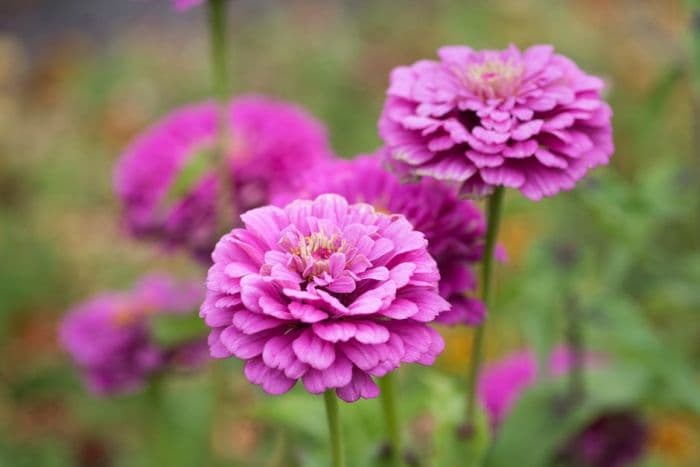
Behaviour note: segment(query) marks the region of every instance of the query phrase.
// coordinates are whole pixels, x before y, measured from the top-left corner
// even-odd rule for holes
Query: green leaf
[[[214,169],[215,160],[212,149],[198,151],[187,160],[184,165],[177,174],[176,178],[170,186],[168,191],[163,199],[165,203],[170,204],[182,198],[190,192],[206,173]]]

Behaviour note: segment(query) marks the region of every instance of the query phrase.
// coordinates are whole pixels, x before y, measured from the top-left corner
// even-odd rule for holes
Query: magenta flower
[[[460,200],[455,190],[434,180],[425,179],[417,183],[403,183],[393,174],[382,168],[383,150],[373,155],[361,156],[349,161],[335,161],[308,172],[306,176],[310,181],[298,195],[312,198],[323,193],[336,193],[346,198],[350,203],[363,202],[372,205],[377,211],[403,214],[415,229],[423,233],[428,241],[428,251],[437,263],[441,278],[439,288],[440,293],[451,305],[451,309],[439,315],[435,321],[449,325],[458,324],[479,325],[485,316],[485,308],[481,301],[473,297],[478,284],[472,267],[483,257],[485,221],[477,206],[467,200]],[[289,198],[289,193],[281,202]]]
[[[405,362],[431,364],[444,347],[442,337],[428,325],[450,306],[437,292],[439,273],[435,262],[427,252],[424,235],[414,230],[403,216],[383,214],[366,204],[349,204],[340,195],[327,194],[313,200],[295,201],[283,208],[268,206],[250,211],[241,216],[245,227],[234,230],[219,241],[213,254],[214,263],[208,274],[208,292],[200,314],[212,329],[209,338],[211,356],[219,358],[234,356],[246,361],[245,376],[271,394],[285,394],[300,378],[308,392],[316,394],[332,388],[345,401],[376,397],[379,391],[371,376],[383,376]]]
[[[207,263],[218,236],[219,225],[237,225],[237,217],[232,213],[217,213],[218,185],[217,175],[229,177],[225,186],[235,186],[235,192],[229,194],[230,203],[239,213],[266,203],[272,194],[296,188],[298,167],[310,167],[331,155],[324,126],[298,106],[255,96],[245,96],[233,100],[227,108],[226,149],[230,164],[230,174],[224,173],[214,166],[219,106],[213,102],[190,105],[176,110],[139,136],[121,157],[115,170],[115,189],[124,206],[125,219],[131,233],[137,237],[156,238],[168,247],[183,247]]]
[[[528,199],[537,200],[571,188],[593,167],[607,163],[613,151],[610,107],[601,99],[602,79],[583,73],[571,59],[554,53],[552,46],[540,45],[521,52],[514,45],[503,51],[475,51],[465,46],[449,46],[438,49],[439,61],[422,60],[410,66],[399,67],[392,71],[386,102],[379,124],[380,134],[394,159],[409,173],[455,183],[464,194],[480,196],[490,194],[496,186],[518,188]]]
[[[176,10],[180,11],[184,11],[204,3],[204,0],[172,0],[174,6]]]
[[[150,337],[149,317],[155,314],[171,313],[180,314],[192,312],[202,300],[203,287],[196,283],[177,283],[167,277],[149,276],[138,283],[132,291],[103,293],[77,306],[68,313],[61,324],[59,333],[62,344],[71,355],[76,364],[82,369],[89,389],[95,393],[103,395],[130,392],[141,387],[149,376],[172,364],[176,366],[188,368],[201,364],[203,357],[200,344],[193,342],[167,349],[161,348]]]

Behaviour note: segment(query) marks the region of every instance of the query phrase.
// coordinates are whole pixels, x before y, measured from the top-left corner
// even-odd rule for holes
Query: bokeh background
[[[609,167],[597,169],[573,192],[533,204],[509,194],[501,241],[510,255],[508,263],[499,267],[496,306],[486,335],[489,360],[526,346],[544,349],[564,340],[563,308],[575,307],[585,319],[585,345],[612,356],[624,369],[619,378],[600,390],[620,391],[650,425],[644,466],[700,466],[700,392],[697,385],[700,356],[700,148],[696,135],[700,78],[700,33],[689,3],[673,0],[453,0],[397,1],[379,0],[310,1],[232,0],[230,16],[234,92],[256,91],[299,102],[327,123],[335,150],[344,157],[374,150],[379,144],[376,127],[389,72],[394,66],[433,56],[440,45],[463,42],[476,48],[551,43],[587,71],[605,77],[614,114],[616,152]],[[237,362],[219,362],[196,375],[168,379],[166,403],[155,413],[147,392],[111,399],[98,399],[87,393],[56,339],[56,323],[69,306],[102,289],[125,288],[146,271],[168,271],[184,277],[203,278],[204,271],[185,256],[170,255],[125,236],[111,184],[111,171],[120,152],[136,133],[175,106],[205,98],[211,90],[204,8],[178,15],[165,0],[1,0],[0,5],[0,466],[147,466],[149,449],[161,442],[170,454],[162,465],[273,466],[326,464],[326,430],[321,400],[298,391],[272,399],[246,383]],[[449,345],[435,368],[401,370],[403,430],[417,456],[428,465],[453,465],[445,453],[449,427],[458,420],[471,332],[444,329]],[[377,401],[364,401],[342,409],[352,466],[381,461],[381,423]]]

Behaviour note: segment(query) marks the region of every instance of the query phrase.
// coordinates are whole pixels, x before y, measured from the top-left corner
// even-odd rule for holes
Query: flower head
[[[139,136],[120,158],[115,171],[115,189],[123,204],[126,221],[134,236],[158,239],[169,247],[181,246],[207,262],[218,236],[217,231],[220,224],[232,225],[238,223],[233,213],[217,212],[218,187],[222,184],[217,177],[227,177],[224,186],[235,188],[227,197],[238,213],[265,204],[273,193],[295,187],[299,168],[310,167],[330,154],[325,128],[305,111],[294,105],[256,96],[245,96],[233,100],[226,108],[225,149],[230,173],[223,173],[216,164],[219,105],[213,102],[190,105],[176,110]]]
[[[528,198],[536,200],[570,189],[593,167],[607,163],[613,151],[610,107],[601,99],[602,79],[583,73],[571,59],[554,53],[552,46],[540,45],[521,52],[514,45],[503,51],[488,50],[477,51],[465,46],[448,46],[438,50],[439,61],[425,60],[393,70],[383,112],[379,124],[380,134],[393,157],[405,172],[455,183],[464,194],[480,196],[489,194],[498,186],[517,188]]]
[[[403,216],[383,214],[366,204],[350,204],[341,196],[329,194],[310,200],[296,200],[283,208],[269,206],[249,211],[241,216],[245,228],[235,229],[219,241],[213,254],[214,263],[208,274],[208,292],[200,314],[212,329],[209,338],[211,356],[219,358],[234,356],[246,361],[245,372],[247,379],[272,394],[285,393],[300,379],[310,393],[319,393],[332,388],[345,401],[376,397],[379,391],[371,376],[381,376],[395,369],[403,362],[431,364],[444,346],[442,339],[428,324],[450,306],[437,293],[439,274],[435,262],[426,251],[426,240]]]
[[[478,284],[472,268],[483,257],[485,221],[479,209],[471,201],[459,199],[457,191],[434,180],[426,179],[416,183],[404,183],[383,167],[383,150],[375,154],[357,157],[349,161],[336,161],[318,166],[316,170],[307,174],[308,180],[303,191],[296,194],[305,197],[313,197],[323,193],[336,193],[346,198],[351,203],[362,202],[372,205],[377,211],[403,214],[415,229],[423,233],[428,241],[428,251],[436,261],[440,272],[440,293],[452,306],[450,310],[439,315],[436,321],[445,324],[456,324],[479,325],[485,315],[485,308],[480,301],[472,297]]]
[[[139,388],[151,374],[172,363],[187,367],[194,365],[193,361],[201,362],[202,351],[196,352],[197,344],[191,343],[169,349],[160,348],[151,338],[149,323],[152,315],[169,313],[180,314],[191,312],[201,301],[203,290],[199,283],[177,283],[164,276],[149,276],[136,285],[132,291],[103,293],[77,306],[68,313],[61,324],[59,332],[61,341],[76,363],[83,370],[89,389],[98,394],[110,394],[128,392]],[[184,354],[188,357],[179,364]]]

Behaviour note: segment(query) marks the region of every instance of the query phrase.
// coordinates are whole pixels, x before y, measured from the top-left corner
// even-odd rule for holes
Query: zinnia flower
[[[464,194],[480,196],[490,194],[496,186],[518,188],[528,199],[537,200],[570,189],[593,167],[607,163],[613,151],[610,107],[601,99],[602,79],[583,73],[570,59],[555,53],[550,45],[538,45],[521,52],[514,45],[503,51],[488,50],[475,51],[465,46],[448,46],[438,50],[439,61],[424,60],[394,69],[391,75],[387,98],[379,124],[380,134],[393,157],[405,171],[417,176],[426,176],[458,184]]]
[[[428,241],[428,251],[437,263],[441,278],[439,288],[440,293],[452,306],[450,310],[440,314],[435,321],[445,324],[479,325],[485,316],[485,308],[480,300],[473,298],[477,283],[472,267],[483,258],[485,221],[480,211],[471,201],[458,199],[457,191],[432,179],[425,179],[417,183],[401,183],[398,177],[382,168],[383,150],[372,155],[361,156],[349,161],[338,160],[318,167],[306,174],[309,181],[298,195],[304,197],[314,197],[323,193],[336,193],[346,198],[350,203],[363,202],[372,205],[377,211],[403,214],[415,229],[423,233]]]
[[[219,358],[234,356],[246,361],[245,376],[271,394],[284,394],[300,379],[308,391],[316,394],[332,388],[345,401],[376,397],[379,391],[371,376],[383,376],[405,362],[431,364],[444,347],[443,339],[428,324],[450,306],[437,292],[439,273],[435,262],[427,252],[424,234],[416,231],[403,216],[383,214],[366,204],[349,204],[342,196],[327,194],[312,200],[297,200],[282,208],[269,206],[249,211],[241,216],[245,228],[234,229],[220,240],[213,254],[214,263],[208,274],[208,292],[200,314],[212,329],[209,338],[211,356]]]
[[[159,239],[168,247],[182,246],[207,262],[219,235],[218,226],[238,224],[234,213],[217,213],[219,177],[228,177],[224,186],[235,186],[235,192],[226,196],[238,213],[266,204],[273,193],[296,187],[298,167],[310,167],[331,154],[324,126],[299,107],[257,96],[245,96],[233,100],[226,108],[225,147],[231,173],[223,173],[216,164],[218,104],[210,102],[186,106],[176,110],[139,136],[121,157],[115,171],[115,189],[124,206],[126,222],[133,236]]]
[[[192,312],[202,300],[203,288],[198,283],[177,283],[164,276],[149,276],[136,285],[132,291],[103,293],[77,306],[68,313],[61,324],[59,332],[61,341],[76,363],[83,371],[89,390],[102,395],[129,392],[141,387],[149,376],[171,364],[187,368],[198,366],[203,360],[201,343],[189,342],[167,349],[159,347],[151,338],[149,318],[156,314],[180,314]]]
[[[595,467],[620,467],[631,464],[640,457],[646,442],[646,427],[636,413],[626,410],[602,414],[564,445],[556,456],[562,465],[577,465]],[[491,425],[494,430],[498,429],[525,390],[535,384],[537,376],[537,359],[532,351],[522,351],[513,354],[487,367],[480,376],[478,388],[479,399],[485,409]],[[553,352],[549,361],[550,373],[554,376],[560,376],[570,372],[574,361],[572,352],[561,346]],[[584,358],[584,365],[591,366],[600,362],[600,356],[588,354]]]
[[[184,11],[194,7],[202,4],[205,0],[172,0],[174,6],[176,10],[180,11]]]

